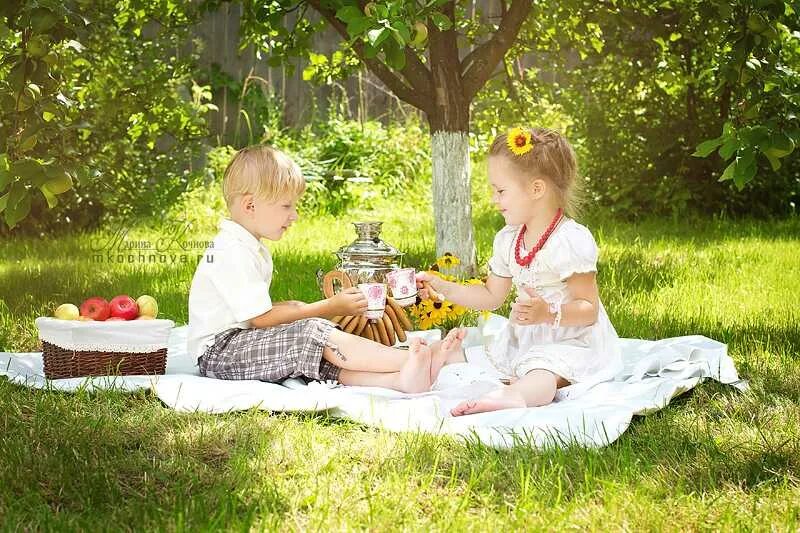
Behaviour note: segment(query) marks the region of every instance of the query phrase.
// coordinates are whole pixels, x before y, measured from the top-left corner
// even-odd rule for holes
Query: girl
[[[608,380],[620,369],[621,361],[617,335],[599,299],[596,277],[598,251],[590,230],[565,215],[574,212],[577,166],[574,151],[566,139],[555,131],[538,128],[530,129],[514,128],[509,133],[498,136],[491,146],[488,161],[488,173],[493,192],[493,201],[507,224],[495,237],[489,267],[490,272],[485,286],[456,284],[427,273],[417,274],[422,297],[441,297],[472,309],[493,310],[503,304],[513,284],[518,294],[506,327],[486,351],[489,361],[510,383],[479,398],[460,403],[450,413],[455,416],[509,408],[546,405],[553,401],[557,389],[571,383]],[[466,360],[464,351],[449,351],[449,357],[434,358],[434,366]]]

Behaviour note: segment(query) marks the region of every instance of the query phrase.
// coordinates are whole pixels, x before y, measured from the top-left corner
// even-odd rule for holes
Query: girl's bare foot
[[[451,416],[458,416],[506,409],[527,407],[526,402],[523,396],[512,388],[508,387],[503,387],[495,390],[475,400],[470,400],[462,402],[451,410]]]
[[[432,360],[430,377],[431,383],[435,382],[441,369],[447,362],[464,361],[462,343],[467,333],[466,328],[455,328],[449,332],[447,336],[440,342],[432,344]]]
[[[431,363],[431,348],[421,342],[420,338],[411,338],[409,344],[409,352],[408,359],[398,372],[398,384],[397,389],[402,392],[411,393],[418,393],[430,391],[431,385],[430,373]]]

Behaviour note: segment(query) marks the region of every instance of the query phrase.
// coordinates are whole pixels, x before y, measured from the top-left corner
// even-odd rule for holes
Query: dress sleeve
[[[516,228],[512,226],[506,226],[496,234],[493,244],[493,254],[488,263],[489,270],[493,274],[500,277],[511,278],[512,274],[510,270],[509,259],[511,249],[516,232]]]
[[[563,245],[559,248],[562,250],[556,262],[556,270],[561,280],[565,280],[577,273],[582,273],[597,272],[598,248],[593,236],[588,229],[577,224],[576,227],[570,229],[564,236],[564,240]]]

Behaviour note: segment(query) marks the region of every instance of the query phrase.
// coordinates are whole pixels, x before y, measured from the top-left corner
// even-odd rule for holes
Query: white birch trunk
[[[458,257],[461,261],[460,273],[476,274],[476,255],[472,224],[469,140],[467,132],[454,132],[438,131],[432,134],[432,186],[437,258],[448,252]]]

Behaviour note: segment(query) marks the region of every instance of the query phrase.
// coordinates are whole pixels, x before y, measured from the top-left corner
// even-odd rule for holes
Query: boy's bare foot
[[[420,338],[411,338],[409,344],[409,354],[406,361],[399,371],[398,382],[398,391],[409,393],[418,393],[430,391],[431,385],[430,373],[431,361],[431,348],[421,342]]]
[[[467,333],[466,328],[455,328],[449,332],[447,336],[441,341],[432,345],[432,359],[430,379],[431,383],[435,382],[442,367],[449,362],[460,361],[464,359],[463,354],[462,343]]]
[[[470,400],[462,402],[451,410],[451,416],[458,416],[514,408],[527,407],[524,397],[512,388],[508,387],[504,387],[494,390],[475,400]]]

